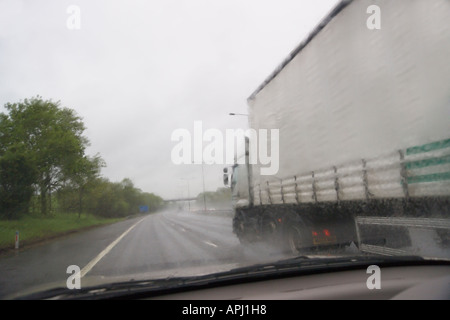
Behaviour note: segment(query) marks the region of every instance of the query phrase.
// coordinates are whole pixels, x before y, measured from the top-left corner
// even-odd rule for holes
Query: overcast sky
[[[247,113],[246,99],[336,4],[338,0],[125,0],[120,1],[0,0],[0,112],[5,112],[4,104],[39,95],[45,99],[60,100],[63,106],[74,109],[82,117],[87,128],[85,134],[90,141],[89,155],[100,154],[107,164],[102,174],[115,182],[130,177],[138,188],[169,198],[187,196],[187,185],[189,180],[190,197],[202,191],[202,167],[198,165],[174,165],[171,160],[171,150],[177,144],[171,141],[172,131],[181,128],[193,131],[195,121],[202,121],[204,130],[214,128],[221,130],[247,127],[247,117],[229,117],[230,112]],[[204,166],[206,190],[213,191],[222,186],[222,166]],[[66,11],[71,4],[80,8],[80,30],[69,30],[67,20],[74,17]]]

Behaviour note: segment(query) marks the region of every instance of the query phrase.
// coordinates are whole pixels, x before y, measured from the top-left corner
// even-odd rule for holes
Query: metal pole
[[[188,199],[191,199],[190,198],[190,185],[189,181],[192,179],[189,178],[182,178],[180,179],[187,182],[187,195]],[[189,212],[191,211],[190,200],[189,200],[188,201],[188,206]]]
[[[204,170],[204,163],[202,160],[202,172],[203,188],[203,192],[204,208],[205,213],[207,209],[206,208],[206,202],[205,187]]]
[[[189,180],[187,180],[188,188],[188,199],[190,199],[190,193]],[[188,200],[188,208],[189,212],[191,211],[190,204],[190,200]]]
[[[19,231],[16,231],[15,238],[15,249],[18,250],[19,248]]]

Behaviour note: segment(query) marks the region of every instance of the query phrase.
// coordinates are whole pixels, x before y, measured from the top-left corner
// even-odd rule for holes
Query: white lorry
[[[448,253],[450,220],[450,0],[354,0],[340,2],[330,13],[248,99],[250,129],[279,129],[279,152],[279,170],[275,175],[261,176],[262,164],[249,161],[251,139],[247,139],[245,161],[224,170],[224,182],[232,188],[235,215],[233,225],[234,231],[243,243],[264,240],[279,244],[297,254],[317,247],[356,244],[363,251],[391,255],[418,253],[420,245],[415,244],[413,235],[422,232],[420,237],[427,235]]]

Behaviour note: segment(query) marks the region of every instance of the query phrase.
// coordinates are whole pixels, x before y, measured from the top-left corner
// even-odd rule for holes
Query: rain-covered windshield
[[[445,0],[419,1],[261,0],[42,1],[0,0],[0,299],[58,287],[74,290],[98,284],[206,275],[299,257],[315,260],[359,256],[382,257],[415,256],[440,260],[450,258],[450,205],[450,69],[450,2]]]

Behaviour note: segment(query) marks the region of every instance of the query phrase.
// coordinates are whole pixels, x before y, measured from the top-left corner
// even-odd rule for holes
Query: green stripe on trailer
[[[424,160],[409,162],[406,163],[405,166],[408,170],[414,169],[427,167],[440,165],[450,163],[450,155],[438,158],[433,158]]]
[[[429,152],[435,150],[443,149],[448,148],[450,147],[450,139],[432,143],[420,146],[413,147],[406,150],[406,155],[412,155],[416,154]]]
[[[409,177],[407,179],[407,183],[410,184],[420,183],[441,181],[450,180],[450,172],[443,172],[445,173],[440,173],[424,175]]]

